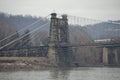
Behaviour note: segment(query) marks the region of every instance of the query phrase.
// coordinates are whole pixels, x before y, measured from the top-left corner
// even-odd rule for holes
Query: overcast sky
[[[0,11],[3,12],[14,14],[29,14],[37,16],[45,16],[49,14],[55,10],[56,13],[60,13],[60,14],[64,13],[76,16],[91,18],[101,20],[117,20],[119,19],[120,21],[120,0],[0,0]]]

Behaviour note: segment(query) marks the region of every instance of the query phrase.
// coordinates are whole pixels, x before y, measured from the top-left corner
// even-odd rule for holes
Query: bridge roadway
[[[48,46],[35,46],[33,47],[27,47],[23,48],[9,49],[4,49],[0,50],[0,56],[2,57],[6,56],[9,57],[13,56],[20,57],[26,57],[24,56],[33,57],[41,57],[39,56],[43,57],[47,55],[47,52]]]
[[[120,42],[112,42],[108,43],[110,42],[102,43],[96,43],[93,42],[89,43],[80,43],[82,44],[78,43],[75,43],[65,44],[61,44],[61,46],[64,45],[63,46],[76,47],[89,46],[104,47],[120,47]]]
[[[35,46],[31,47],[20,48],[12,49],[4,49],[0,50],[0,56],[21,56],[19,57],[26,56],[43,56],[41,57],[47,56],[48,50],[48,46]],[[114,42],[110,43],[89,43],[75,44],[76,43],[72,44],[74,43],[64,44],[59,44],[59,46],[55,46],[56,50],[57,48],[61,48],[72,47],[70,48],[75,47],[77,48],[77,47],[92,46],[104,48],[104,47],[109,48],[113,48],[120,47],[120,42]]]

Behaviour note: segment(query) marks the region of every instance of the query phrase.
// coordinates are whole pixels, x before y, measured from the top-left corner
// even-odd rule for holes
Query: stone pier
[[[111,47],[113,48],[105,47],[103,49],[103,64],[106,65],[119,65],[118,54],[118,50],[115,46],[115,48]]]
[[[108,48],[105,48],[104,46],[103,51],[103,61],[104,65],[107,65],[108,63]]]

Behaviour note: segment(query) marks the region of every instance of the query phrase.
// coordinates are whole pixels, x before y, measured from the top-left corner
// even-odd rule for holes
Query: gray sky
[[[101,20],[117,20],[119,19],[120,21],[120,0],[0,0],[0,11],[3,12],[14,14],[29,14],[37,16],[45,16],[49,14],[55,10],[55,12],[60,13],[60,14],[64,13],[76,16],[91,18]]]

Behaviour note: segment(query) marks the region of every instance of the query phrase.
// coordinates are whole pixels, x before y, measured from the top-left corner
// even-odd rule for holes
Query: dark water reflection
[[[87,67],[82,67],[78,68],[55,68],[44,70],[35,70],[27,71],[29,70],[25,71],[11,71],[3,72],[5,71],[0,72],[0,80],[120,80],[120,68],[103,68]]]
[[[50,76],[51,76],[53,80],[68,80],[68,76],[71,75],[69,73],[71,72],[69,71],[73,69],[71,68],[57,68],[53,70],[50,70]]]

